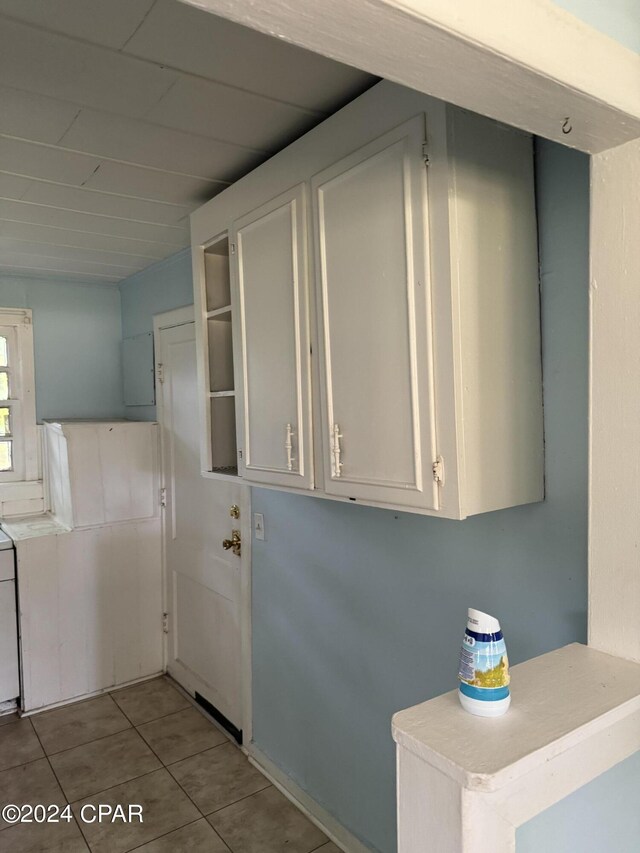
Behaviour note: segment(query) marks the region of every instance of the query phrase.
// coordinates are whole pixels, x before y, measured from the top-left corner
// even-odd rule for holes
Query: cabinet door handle
[[[295,458],[292,454],[293,450],[293,444],[292,440],[294,433],[291,423],[287,423],[286,427],[285,448],[287,456],[287,467],[288,471],[293,471],[293,463],[295,462]]]
[[[343,466],[341,459],[341,450],[340,441],[342,435],[338,424],[334,424],[332,431],[332,458],[333,478],[341,478],[341,470]]]

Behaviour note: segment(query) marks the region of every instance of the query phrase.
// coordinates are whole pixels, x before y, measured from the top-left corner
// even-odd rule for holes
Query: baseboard
[[[248,744],[242,748],[249,759],[272,783],[277,788],[320,829],[342,850],[346,853],[372,853],[372,849],[367,847],[347,830],[323,808],[318,804],[253,744]]]

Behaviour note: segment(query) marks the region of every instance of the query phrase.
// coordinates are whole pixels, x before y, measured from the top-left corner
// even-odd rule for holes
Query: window
[[[25,309],[0,309],[0,482],[37,480],[37,445],[35,417],[33,339],[31,310]]]

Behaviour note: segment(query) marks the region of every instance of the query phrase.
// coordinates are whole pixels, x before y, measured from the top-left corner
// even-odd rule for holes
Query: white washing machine
[[[13,710],[16,706],[20,691],[19,682],[18,627],[17,621],[15,553],[13,540],[0,528],[0,714]]]

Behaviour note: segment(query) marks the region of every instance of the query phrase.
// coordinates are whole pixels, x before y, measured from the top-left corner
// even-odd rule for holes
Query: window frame
[[[22,309],[0,308],[0,335],[4,331],[8,332],[8,370],[10,379],[9,398],[6,402],[11,410],[12,427],[11,432],[13,470],[0,473],[0,484],[34,481],[38,479],[38,445],[35,404],[35,382],[32,309]],[[1,408],[5,401],[0,401]]]

